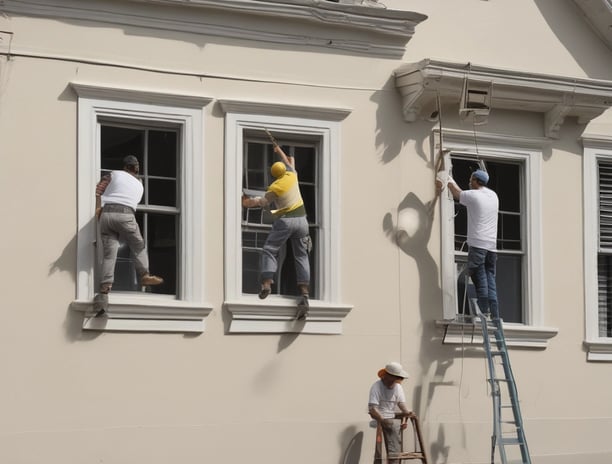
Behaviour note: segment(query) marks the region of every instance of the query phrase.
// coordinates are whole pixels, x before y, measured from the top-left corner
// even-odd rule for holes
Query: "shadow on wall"
[[[341,459],[340,464],[359,464],[360,462],[362,446],[363,444],[364,432],[362,431],[357,432],[357,427],[351,426],[346,429],[342,434],[340,439],[341,445],[345,450]],[[348,443],[345,447],[345,444],[348,440]]]
[[[403,118],[401,97],[395,86],[395,79],[392,75],[386,82],[383,89],[374,93],[370,100],[377,105],[376,118],[376,129],[375,144],[378,149],[382,149],[381,160],[384,165],[391,162],[400,154],[402,149],[410,140],[414,140],[417,153],[424,161],[428,162],[428,155],[423,151],[422,146],[429,146],[425,143],[430,131],[422,130],[423,121],[411,123],[406,123]],[[429,127],[432,123],[426,123]]]
[[[58,272],[65,272],[69,274],[73,282],[76,283],[76,260],[77,262],[78,232],[69,241],[65,246],[58,258],[49,265],[48,275],[50,276]],[[70,305],[71,301],[67,307],[66,316],[63,326],[65,330],[67,340],[72,341],[87,341],[97,338],[100,334],[97,332],[83,331],[82,328],[84,314],[82,312],[73,310]],[[92,218],[82,229],[88,230],[95,229],[95,218]],[[87,246],[87,244],[82,245]]]
[[[407,194],[397,207],[397,217],[393,217],[392,213],[387,213],[383,220],[383,229],[388,238],[398,246],[402,252],[414,259],[417,265],[419,282],[419,296],[418,301],[422,324],[421,343],[419,355],[421,378],[417,379],[412,408],[424,420],[437,388],[452,386],[453,383],[444,381],[447,371],[454,361],[453,353],[441,346],[440,338],[433,322],[435,315],[441,313],[437,310],[441,305],[441,289],[439,285],[439,277],[438,266],[427,247],[430,238],[436,202],[435,198],[425,204],[412,192]],[[432,456],[432,462],[438,462],[439,456],[447,456],[448,450],[443,441],[434,441],[429,444]],[[439,429],[437,435],[438,439],[445,439],[443,430]],[[439,306],[434,305],[433,302],[439,302]]]
[[[535,4],[552,31],[583,70],[589,77],[599,79],[609,79],[612,70],[610,62],[610,50],[589,25],[581,9],[573,2],[561,2],[557,0],[535,0]]]

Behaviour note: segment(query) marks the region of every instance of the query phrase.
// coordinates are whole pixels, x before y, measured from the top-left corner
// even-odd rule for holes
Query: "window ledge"
[[[223,304],[232,317],[228,333],[299,333],[322,334],[342,334],[342,321],[354,306],[314,300],[310,300],[310,307],[309,314],[305,321],[295,321],[296,308],[295,299],[271,296],[263,304],[257,297],[253,296],[234,301],[227,301]]]
[[[504,323],[503,326],[507,346],[514,347],[541,349],[547,348],[549,340],[558,334],[558,328],[535,326],[528,326],[520,324]],[[483,345],[481,328],[480,324],[443,320],[437,320],[434,324],[443,331],[443,344]]]
[[[587,349],[587,361],[605,361],[609,362],[612,361],[612,340],[599,339],[601,340],[588,340],[583,343]]]
[[[106,317],[94,318],[93,301],[89,300],[76,300],[71,303],[71,309],[85,313],[82,328],[86,330],[111,331],[175,332],[191,333],[195,332],[200,333],[205,330],[205,319],[213,309],[211,305],[192,303],[158,295],[152,296],[146,296],[116,293],[109,295],[109,308]]]

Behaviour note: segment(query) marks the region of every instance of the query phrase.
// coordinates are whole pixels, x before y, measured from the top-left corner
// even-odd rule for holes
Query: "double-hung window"
[[[204,232],[203,193],[203,107],[211,100],[205,97],[167,94],[136,90],[99,87],[72,83],[78,95],[78,205],[77,298],[72,307],[85,311],[83,328],[97,330],[123,330],[200,332],[204,330],[204,319],[212,309],[204,302],[203,286],[204,272],[204,254],[202,238]],[[137,209],[136,216],[148,251],[151,273],[162,276],[165,281],[163,285],[143,291],[138,282],[129,248],[124,243],[120,246],[115,269],[115,280],[109,298],[108,318],[91,318],[92,300],[98,289],[98,271],[101,258],[101,246],[95,218],[95,186],[105,172],[123,169],[122,160],[127,155],[134,155],[139,159],[141,179],[144,187],[144,195]]]
[[[511,343],[529,346],[545,346],[546,340],[555,334],[554,329],[541,328],[543,316],[541,291],[540,204],[540,169],[544,140],[504,136],[492,134],[479,134],[476,143],[473,134],[457,131],[444,131],[444,148],[450,150],[445,156],[445,165],[461,189],[467,189],[471,173],[477,169],[485,169],[490,175],[489,187],[497,193],[499,200],[497,248],[498,257],[496,279],[500,314],[507,326],[506,333]],[[447,320],[456,320],[459,315],[467,313],[468,300],[475,297],[475,291],[470,279],[466,279],[467,247],[467,213],[465,207],[454,201],[446,189],[441,204],[441,241],[442,270],[443,318]]]
[[[452,173],[454,179],[462,189],[467,189],[471,174],[477,169],[484,169],[489,173],[490,179],[487,187],[495,191],[499,199],[496,281],[497,285],[500,314],[504,321],[521,323],[525,320],[523,296],[526,257],[525,222],[525,211],[524,162],[499,158],[478,157],[471,155],[457,153],[451,155]],[[466,288],[467,242],[467,209],[457,201],[455,205],[454,224],[454,251],[457,268],[458,314],[465,314],[469,313],[468,300],[475,297],[470,280]]]
[[[180,197],[179,170],[180,136],[179,127],[172,125],[153,126],[119,119],[106,120],[102,117],[99,122],[100,126],[100,152],[102,173],[123,169],[122,160],[127,153],[136,156],[140,163],[139,175],[144,187],[143,198],[137,209],[136,218],[147,247],[151,274],[163,275],[164,284],[146,289],[153,293],[177,295],[177,284],[180,270],[178,253],[180,249],[181,211],[178,201]],[[136,272],[133,255],[126,243],[121,243],[118,252],[113,291],[141,291]]]
[[[339,288],[339,194],[340,120],[347,116],[348,111],[339,109],[300,107],[224,100],[220,102],[226,114],[225,167],[225,260],[225,306],[231,315],[230,332],[270,332],[341,333],[343,319],[350,310],[350,306],[342,303]],[[313,246],[310,254],[311,286],[310,312],[306,322],[295,321],[297,294],[295,271],[290,242],[279,251],[278,268],[271,295],[262,301],[257,296],[260,286],[260,256],[273,219],[268,210],[256,208],[241,208],[241,195],[264,195],[271,182],[270,165],[279,159],[273,152],[266,130],[272,133],[287,155],[294,156],[300,189],[304,202]]]
[[[612,361],[612,140],[583,136],[584,148],[584,212],[585,228],[584,232],[585,280],[585,300],[586,344],[588,348],[588,359],[594,361]]]
[[[301,137],[294,135],[276,134],[280,146],[287,155],[294,158],[300,189],[306,210],[312,244],[310,264],[311,275],[316,277],[311,281],[310,296],[314,299],[318,299],[319,252],[320,221],[319,216],[320,173],[318,169],[320,156],[320,141],[318,137]],[[257,294],[259,290],[259,265],[263,246],[270,230],[273,218],[267,209],[257,208],[244,208],[242,214],[241,230],[242,234],[242,292],[246,294]],[[263,131],[250,131],[246,130],[243,145],[243,191],[247,194],[265,195],[267,187],[275,180],[270,173],[270,167],[279,157],[273,153],[272,144],[266,139]],[[289,296],[297,294],[295,267],[292,249],[289,242],[280,249],[278,270],[272,288],[272,294]]]

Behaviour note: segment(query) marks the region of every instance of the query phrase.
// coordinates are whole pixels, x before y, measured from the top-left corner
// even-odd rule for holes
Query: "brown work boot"
[[[144,274],[141,278],[141,285],[144,286],[154,286],[162,284],[164,282],[163,278],[154,275],[148,274]]]
[[[271,292],[271,286],[273,282],[271,279],[265,279],[262,283],[260,291],[258,295],[260,299],[265,299]]]

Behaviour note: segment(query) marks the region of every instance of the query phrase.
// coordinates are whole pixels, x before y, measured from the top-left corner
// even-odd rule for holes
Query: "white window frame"
[[[590,135],[586,134],[582,137],[584,150],[583,155],[583,179],[584,250],[585,326],[585,339],[584,344],[587,349],[587,361],[612,361],[612,337],[600,337],[599,332],[598,297],[598,274],[597,267],[599,250],[598,249],[599,223],[599,190],[598,163],[601,159],[612,162],[612,137]]]
[[[465,153],[487,158],[521,162],[524,167],[525,214],[524,218],[525,258],[523,263],[524,285],[523,303],[525,323],[504,323],[507,342],[510,346],[517,346],[543,348],[547,346],[548,340],[558,333],[557,329],[543,326],[545,318],[542,289],[541,222],[541,171],[543,147],[550,142],[546,139],[509,136],[485,133],[478,133],[476,143],[473,132],[453,130],[443,130],[443,148],[451,151],[446,156],[446,166],[450,166],[450,158],[453,153]],[[445,343],[466,343],[464,328],[448,321],[455,319],[457,310],[457,272],[455,263],[454,234],[454,201],[446,188],[442,193],[441,210],[441,279],[443,299],[443,320],[438,321],[438,326],[443,326],[446,332]],[[474,343],[480,342],[476,336]]]
[[[204,251],[201,238],[204,232],[203,159],[204,107],[212,100],[207,97],[171,94],[137,89],[114,88],[72,82],[72,87],[78,95],[78,214],[76,299],[72,304],[73,308],[84,312],[83,329],[113,331],[138,331],[203,332],[205,327],[205,320],[213,306],[204,302],[203,286],[204,278]],[[92,301],[95,293],[94,270],[96,263],[96,230],[94,189],[100,177],[100,118],[110,118],[130,121],[167,123],[180,127],[181,146],[179,155],[181,160],[181,229],[179,258],[180,280],[176,296],[130,292],[110,292],[108,317],[94,318]]]
[[[293,332],[335,334],[342,334],[342,321],[353,306],[341,303],[340,286],[340,202],[340,120],[350,114],[348,110],[329,108],[319,108],[238,101],[222,100],[221,105],[225,113],[225,306],[232,318],[229,327],[229,333],[288,333]],[[242,294],[241,197],[242,189],[243,135],[244,129],[265,129],[276,132],[314,135],[321,139],[320,218],[320,276],[312,276],[320,280],[319,299],[310,301],[310,312],[306,321],[295,321],[296,298],[272,295],[265,300],[259,300],[257,295]]]

